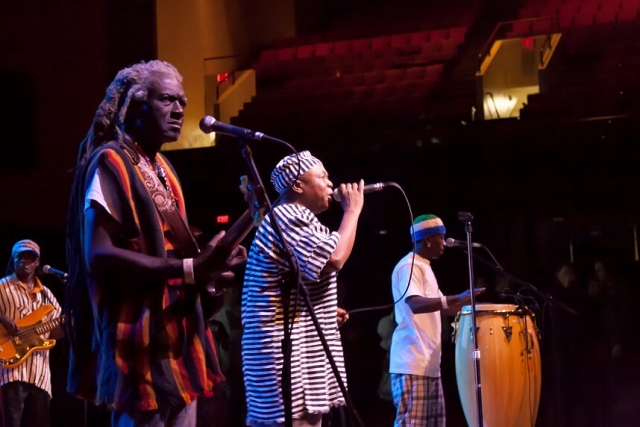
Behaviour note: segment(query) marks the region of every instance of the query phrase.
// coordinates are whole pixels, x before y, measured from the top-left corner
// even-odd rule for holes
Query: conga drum
[[[490,427],[533,427],[536,420],[540,397],[541,383],[541,362],[536,327],[529,311],[510,304],[476,304],[476,320],[479,360],[483,426]],[[472,326],[471,306],[464,306],[456,318],[455,327],[455,361],[457,384],[462,405],[467,422],[470,427],[478,426],[478,418]]]

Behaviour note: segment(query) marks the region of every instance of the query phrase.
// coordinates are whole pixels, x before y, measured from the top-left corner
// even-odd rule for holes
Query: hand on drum
[[[471,297],[471,295],[470,290],[466,290],[458,295],[460,299],[459,303],[463,304],[463,305],[470,301]],[[477,296],[482,293],[487,289],[483,287],[480,288],[475,288],[474,291],[474,296]]]
[[[445,310],[445,313],[449,315],[456,315],[461,308],[465,305],[469,303],[471,299],[471,294],[469,290],[465,290],[465,291],[461,293],[449,298],[449,308]],[[485,288],[474,288],[474,296],[478,295],[485,291]]]

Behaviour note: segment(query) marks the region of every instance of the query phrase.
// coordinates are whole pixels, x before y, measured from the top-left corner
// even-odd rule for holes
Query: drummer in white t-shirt
[[[422,215],[416,218],[410,232],[415,245],[415,252],[410,252],[397,263],[392,274],[392,289],[394,301],[398,301],[395,307],[395,315],[397,326],[393,333],[390,351],[390,369],[393,400],[397,410],[394,426],[446,426],[446,419],[443,390],[440,376],[441,342],[441,310],[450,315],[455,315],[463,305],[470,301],[469,289],[457,295],[446,296],[440,291],[437,281],[430,264],[432,259],[437,259],[444,253],[446,229],[441,219],[434,215]],[[476,289],[476,294],[483,292],[484,288]]]

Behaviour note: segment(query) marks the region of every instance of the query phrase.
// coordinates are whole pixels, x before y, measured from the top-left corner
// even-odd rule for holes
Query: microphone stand
[[[483,421],[482,396],[481,389],[480,360],[481,355],[478,346],[476,319],[475,297],[474,292],[475,288],[474,283],[474,279],[472,249],[473,245],[471,236],[472,230],[471,222],[473,218],[472,214],[468,212],[458,212],[458,217],[465,225],[465,232],[467,236],[467,248],[469,275],[470,302],[471,310],[472,328],[473,352],[472,357],[474,361],[475,385],[476,395],[477,417],[478,426],[483,427]]]
[[[487,261],[481,257],[474,254],[473,255],[476,259],[503,275],[509,280],[519,284],[531,291],[536,296],[540,299],[545,301],[551,305],[556,306],[574,315],[578,314],[577,311],[566,304],[556,299],[550,294],[545,294],[541,292],[533,285],[520,279],[512,274],[504,270],[493,256],[487,247],[483,245],[482,247],[489,253],[493,260],[493,264]]]
[[[272,221],[271,225],[274,231],[279,237],[285,250],[285,256],[292,269],[292,278],[294,272],[300,294],[317,333],[326,356],[329,362],[345,401],[345,405],[349,408],[359,426],[365,426],[356,411],[339,371],[314,310],[306,287],[300,277],[297,260],[291,249],[287,244],[278,225],[275,217],[272,213],[272,207],[265,190],[247,142],[244,137],[239,137],[238,141],[242,147],[241,151],[250,171],[249,185],[253,185],[257,193],[257,203],[264,203],[268,208]],[[288,311],[289,294],[285,295],[285,291],[290,292],[291,287],[284,283],[282,287],[284,337],[282,342],[283,362],[282,385],[282,396],[285,413],[285,427],[293,427],[292,414],[291,377],[290,371],[291,361],[291,339],[289,331],[289,320]],[[269,139],[289,145],[283,141],[273,138]]]

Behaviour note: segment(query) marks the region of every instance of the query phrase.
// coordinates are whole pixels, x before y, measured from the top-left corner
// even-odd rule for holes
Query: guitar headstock
[[[263,187],[252,184],[246,175],[240,176],[240,190],[243,194],[248,207],[248,209],[254,222],[254,227],[257,227],[261,222],[267,209],[266,195]]]

